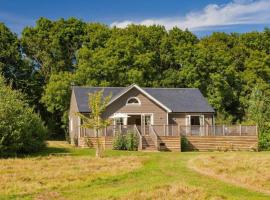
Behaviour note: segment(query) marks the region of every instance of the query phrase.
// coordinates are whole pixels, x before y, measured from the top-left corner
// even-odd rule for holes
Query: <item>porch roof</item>
[[[152,97],[168,108],[173,112],[190,112],[197,113],[195,112],[202,113],[213,113],[214,109],[210,106],[199,90],[195,88],[140,88]],[[88,105],[88,94],[104,89],[104,96],[108,96],[111,92],[112,98],[117,100],[117,97],[126,92],[131,86],[127,87],[82,87],[74,86],[73,89],[78,106],[79,112],[90,112]]]

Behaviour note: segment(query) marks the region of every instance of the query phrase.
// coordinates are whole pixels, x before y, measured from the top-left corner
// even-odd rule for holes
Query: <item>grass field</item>
[[[0,199],[23,199],[52,200],[115,199],[129,199],[133,200],[150,199],[196,199],[200,200],[207,199],[215,200],[234,199],[270,199],[270,179],[269,175],[270,159],[270,152],[208,152],[204,153],[194,152],[155,152],[149,153],[139,152],[117,151],[110,150],[105,152],[105,158],[99,159],[94,158],[94,150],[74,148],[63,142],[49,142],[49,147],[42,152],[25,158],[0,159]]]

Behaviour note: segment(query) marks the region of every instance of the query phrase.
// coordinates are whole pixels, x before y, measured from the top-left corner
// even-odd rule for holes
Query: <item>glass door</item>
[[[152,115],[145,115],[144,118],[144,129],[145,135],[149,135],[150,127],[152,120]]]

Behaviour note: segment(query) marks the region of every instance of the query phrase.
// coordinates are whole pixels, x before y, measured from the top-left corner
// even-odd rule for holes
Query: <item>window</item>
[[[190,119],[190,124],[193,125],[200,125],[200,116],[191,116]]]
[[[140,105],[141,104],[139,99],[135,97],[132,97],[128,99],[126,104],[129,105]]]
[[[145,125],[151,125],[151,115],[145,115]]]
[[[116,118],[116,125],[123,125],[124,123],[122,122],[124,122],[123,118]]]

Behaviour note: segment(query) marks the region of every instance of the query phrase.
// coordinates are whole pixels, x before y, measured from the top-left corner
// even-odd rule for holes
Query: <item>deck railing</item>
[[[218,125],[212,126],[208,125],[204,126],[189,126],[167,125],[151,125],[148,133],[155,142],[158,136],[192,136],[244,136],[257,135],[257,126],[243,125]],[[122,125],[116,126],[112,125],[98,131],[99,136],[114,136],[119,133],[120,134],[127,134],[128,131],[134,131],[134,125]],[[95,137],[96,135],[95,130],[91,129],[80,128],[80,137]],[[140,126],[136,126],[136,132],[140,132],[140,136],[145,135],[142,130]]]
[[[115,136],[117,134],[127,134],[129,130],[130,131],[134,131],[134,125],[121,125],[117,126],[115,125],[111,125],[99,130],[98,135],[99,136]],[[81,126],[80,131],[80,136],[83,137],[96,137],[96,133],[95,133],[94,129],[90,129],[82,128]]]
[[[134,130],[137,135],[139,139],[138,150],[142,150],[142,136],[137,126],[135,124],[134,126]]]
[[[158,136],[155,130],[152,126],[153,125],[150,125],[149,130],[149,135],[153,141],[155,145],[155,146],[158,150],[159,148]]]
[[[204,126],[188,126],[168,125],[152,125],[152,127],[155,131],[158,136],[181,136],[179,135],[186,136],[242,136],[257,135],[257,128],[256,126],[244,125],[216,125],[212,126],[208,125]]]

